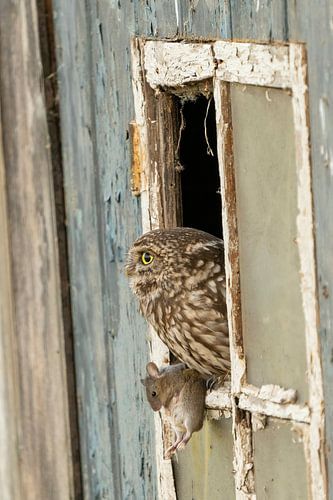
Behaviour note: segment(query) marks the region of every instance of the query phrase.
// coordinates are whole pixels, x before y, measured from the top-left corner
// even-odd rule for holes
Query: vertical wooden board
[[[18,395],[17,359],[16,357],[14,321],[12,294],[10,247],[9,240],[5,168],[2,143],[2,125],[0,112],[0,229],[2,237],[0,239],[0,274],[1,278],[0,291],[0,457],[0,495],[3,500],[9,500],[14,499],[21,500],[21,482],[19,472],[18,433]]]
[[[122,494],[125,499],[135,494],[142,497],[152,497],[156,494],[155,451],[153,436],[153,415],[145,400],[140,380],[145,372],[145,365],[148,359],[147,328],[145,322],[137,315],[137,305],[129,288],[128,281],[124,275],[124,266],[128,249],[141,231],[140,206],[137,199],[132,196],[130,186],[130,157],[129,124],[134,116],[131,80],[130,36],[131,28],[134,24],[133,4],[124,3],[121,8],[111,5],[105,1],[99,1],[91,8],[92,60],[97,72],[93,74],[93,107],[95,126],[94,138],[96,167],[98,172],[97,180],[101,211],[100,216],[101,232],[105,242],[102,248],[105,265],[105,273],[103,277],[104,303],[104,320],[110,334],[107,346],[110,361],[113,366],[114,388],[117,399],[117,429],[119,433],[118,444],[121,458],[119,464],[119,473],[122,483]]]
[[[180,7],[182,26],[181,34],[184,36],[188,36],[198,38],[211,38],[220,37],[231,38],[230,21],[230,2],[226,1],[222,2],[218,1],[209,1],[203,2],[199,0],[195,0],[190,2],[184,1],[180,1]]]
[[[277,0],[273,1],[267,0],[247,0],[243,1],[235,0],[230,0],[231,20],[231,28],[232,38],[238,39],[259,40],[267,41],[276,40],[286,40],[288,36],[286,21],[287,12],[285,0]]]
[[[333,244],[333,139],[332,135],[333,123],[332,107],[333,103],[333,66],[332,62],[333,46],[333,32],[332,25],[333,11],[332,2],[324,1],[319,5],[302,1],[295,3],[289,0],[288,5],[289,33],[292,38],[301,40],[306,42],[308,61],[309,108],[311,142],[312,172],[317,273],[320,324],[320,331],[326,422],[326,455],[329,491],[329,498],[333,497],[333,365],[332,361],[333,343],[333,276],[332,266]]]
[[[45,101],[46,105],[48,129],[50,140],[50,150],[52,166],[55,213],[57,232],[57,241],[59,256],[59,270],[61,286],[62,310],[64,329],[64,338],[66,358],[66,368],[68,395],[71,441],[71,447],[74,482],[74,497],[80,500],[82,496],[82,490],[79,435],[75,372],[73,337],[71,310],[69,278],[66,220],[66,214],[64,198],[64,183],[61,154],[61,149],[57,69],[52,4],[49,0],[37,0],[38,19],[41,59],[43,67]]]
[[[19,400],[14,419],[18,418],[19,434],[17,447],[19,451],[21,491],[22,499],[44,499],[73,498],[72,471],[63,331],[52,178],[45,104],[41,81],[41,66],[36,5],[34,1],[22,0],[17,2],[1,2],[0,37],[0,52],[1,66],[0,85],[3,131],[2,130],[7,194],[8,228],[10,245],[14,319],[15,350]]]
[[[135,25],[135,34],[139,36],[159,37],[160,38],[166,37],[170,38],[175,37],[179,34],[182,25],[180,6],[180,0],[147,0],[143,2],[139,0],[134,0],[133,3],[134,7]]]
[[[114,418],[110,401],[110,390],[108,378],[108,361],[105,348],[105,343],[108,333],[104,325],[102,280],[103,266],[100,253],[99,226],[95,180],[95,161],[92,140],[93,126],[91,104],[91,39],[88,13],[81,2],[54,2],[54,13],[56,29],[63,157],[70,266],[71,295],[75,345],[75,354],[80,428],[81,458],[84,492],[85,498],[109,496],[115,495],[113,454],[115,456],[110,429]]]
[[[135,8],[135,33],[139,36],[150,36],[162,38],[187,37],[196,39],[201,37],[210,39],[220,36],[231,38],[232,34],[230,20],[230,2],[223,2],[212,0],[204,2],[196,0],[189,2],[186,0],[175,0],[171,1],[167,0],[160,1],[150,0],[144,4],[138,0],[135,0],[134,4]]]
[[[145,498],[154,498],[156,485],[153,431],[153,416],[145,400],[140,382],[148,356],[145,324],[138,316],[137,309],[123,272],[124,261],[129,247],[140,231],[140,206],[137,198],[132,197],[130,189],[130,164],[128,126],[133,117],[129,43],[131,30],[134,24],[132,3],[126,6],[102,1],[91,2],[85,9],[80,2],[69,3],[60,1],[54,2],[58,44],[58,61],[60,69],[60,95],[69,243],[77,377],[80,411],[81,445],[85,494],[86,498],[95,497],[130,498],[134,495]]]

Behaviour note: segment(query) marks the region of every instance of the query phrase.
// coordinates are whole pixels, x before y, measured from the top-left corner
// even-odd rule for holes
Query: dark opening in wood
[[[178,98],[180,121],[183,125],[178,151],[180,163],[183,167],[181,174],[181,190],[183,221],[183,226],[200,229],[222,238],[222,215],[219,170],[217,153],[215,109],[213,98],[210,100],[203,96],[199,96],[195,101],[191,100],[182,103]]]

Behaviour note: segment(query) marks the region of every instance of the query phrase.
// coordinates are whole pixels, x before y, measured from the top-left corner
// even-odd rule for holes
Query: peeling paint
[[[238,407],[248,411],[253,411],[257,413],[261,413],[269,416],[284,419],[297,421],[306,423],[310,423],[310,411],[308,407],[294,404],[283,404],[283,405],[269,401],[260,399],[252,396],[241,393],[239,397]]]
[[[298,183],[298,196],[297,237],[301,268],[300,273],[302,299],[305,322],[305,334],[306,338],[309,388],[309,403],[311,414],[309,440],[311,491],[313,500],[327,498],[326,468],[324,453],[324,401],[319,337],[317,327],[318,323],[317,293],[316,284],[313,219],[309,132],[307,110],[307,68],[304,48],[296,44],[290,44],[290,61],[292,82],[294,119],[296,150],[296,159]]]
[[[242,389],[246,371],[242,340],[241,325],[240,291],[239,272],[237,223],[236,218],[235,185],[233,166],[233,150],[230,96],[228,83],[221,82],[216,79],[214,83],[214,94],[216,114],[217,136],[217,147],[220,171],[222,206],[222,214],[223,236],[225,250],[226,296],[230,342],[231,366],[231,401],[233,425],[235,485],[237,499],[255,499],[254,488],[253,458],[252,441],[252,430],[249,416],[237,407],[238,397]]]
[[[214,62],[210,44],[173,43],[171,42],[151,42],[147,41],[145,45],[145,54],[144,65],[146,72],[146,77],[151,87],[155,89],[159,87],[175,87],[182,86],[190,82],[198,82],[212,77],[214,73]]]
[[[297,400],[297,391],[293,389],[285,389],[277,385],[270,384],[261,386],[260,388],[248,384],[242,388],[242,392],[251,396],[254,396],[260,399],[271,401],[271,402],[280,404],[293,403]]]
[[[214,42],[214,53],[217,64],[216,77],[224,81],[238,83],[259,85],[282,88],[290,87],[289,60],[289,50],[287,45],[269,45],[241,42],[233,43],[221,41]]]
[[[263,414],[259,413],[252,412],[252,428],[253,432],[258,432],[256,431],[263,430],[266,426],[267,416]]]

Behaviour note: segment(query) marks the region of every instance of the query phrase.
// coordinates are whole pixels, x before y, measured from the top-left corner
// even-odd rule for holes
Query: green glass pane
[[[293,424],[284,422],[280,420],[270,419],[267,427],[263,430],[254,433],[254,465],[257,500],[305,500],[308,498],[307,485],[307,475],[303,444],[301,434],[293,429]]]
[[[231,500],[235,498],[235,490],[232,469],[233,469],[232,440],[232,419],[223,419],[205,421],[203,428],[200,432],[193,434],[191,440],[184,451],[178,453],[178,458],[173,458],[173,464],[177,494],[178,500],[201,500],[224,499]]]
[[[258,386],[273,383],[287,388],[291,387],[298,390],[299,398],[304,401],[307,397],[305,336],[300,287],[300,265],[296,238],[297,196],[297,186],[292,105],[290,94],[285,90],[231,84],[231,95],[238,226],[242,310],[244,342],[248,371],[248,382]]]

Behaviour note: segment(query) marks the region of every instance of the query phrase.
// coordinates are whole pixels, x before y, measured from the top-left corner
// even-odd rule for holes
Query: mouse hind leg
[[[192,430],[191,432],[188,428],[186,432],[182,437],[182,438],[177,445],[177,451],[183,450],[190,439],[192,435]]]
[[[166,458],[170,458],[175,452],[178,448],[179,445],[182,441],[185,433],[178,430],[176,430],[176,440],[166,451],[165,456]]]

